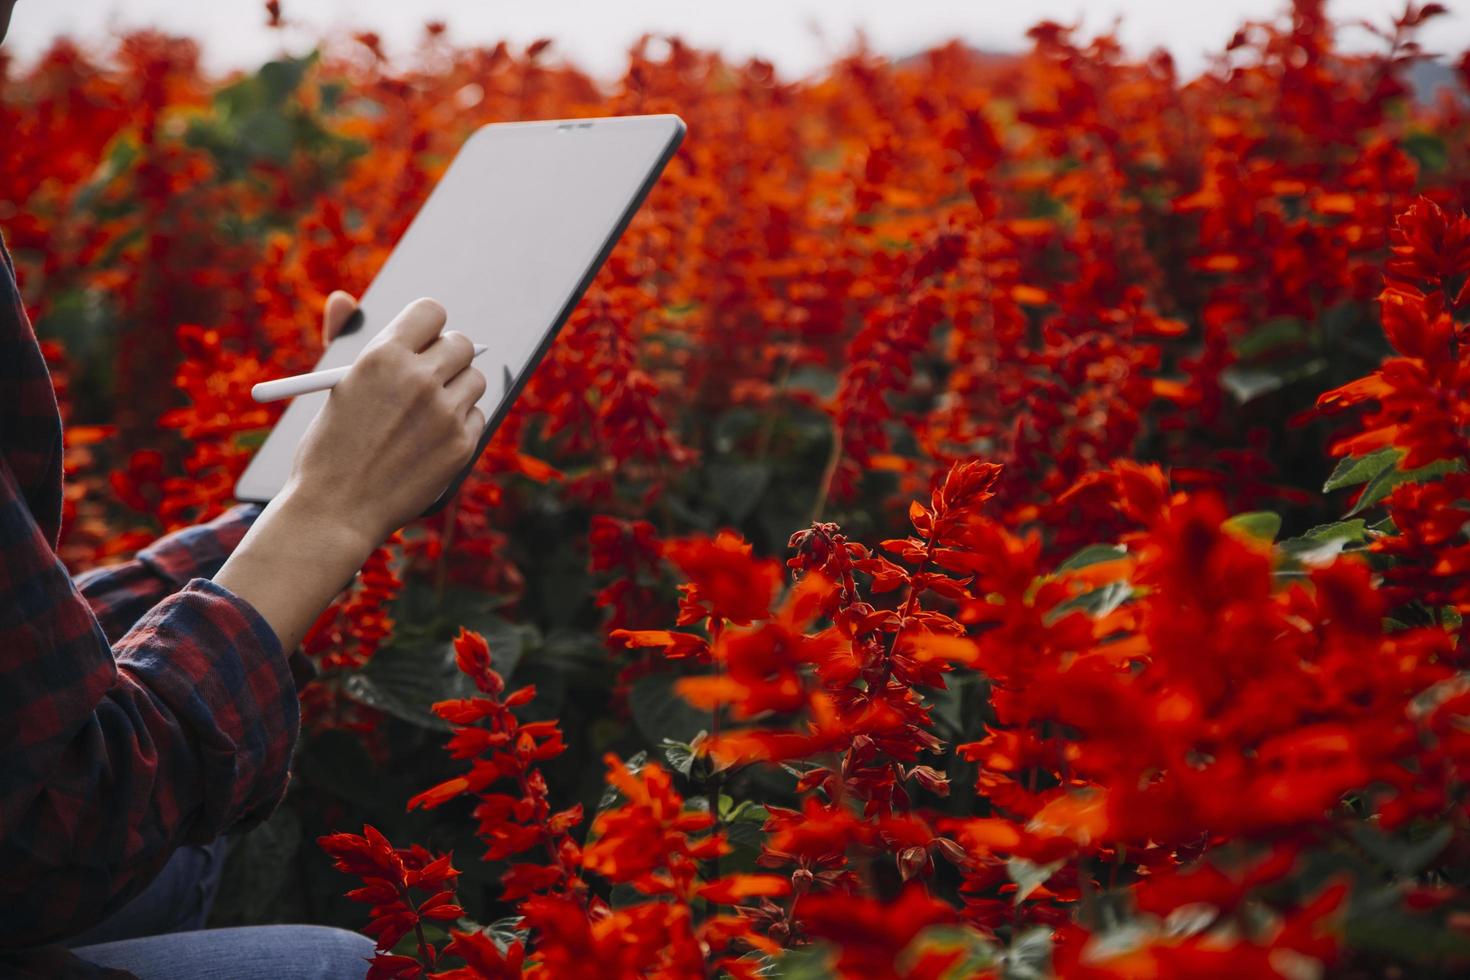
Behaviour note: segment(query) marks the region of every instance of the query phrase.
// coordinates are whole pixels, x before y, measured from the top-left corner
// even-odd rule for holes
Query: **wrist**
[[[294,650],[320,614],[351,579],[383,539],[377,529],[354,514],[348,514],[296,489],[285,491],[268,505],[247,535],[213,580],[253,606],[276,632],[284,650]]]
[[[392,529],[384,529],[366,512],[343,507],[340,500],[330,501],[293,481],[272,501],[262,519],[288,527],[299,540],[310,541],[312,547],[326,554],[337,555],[358,567],[389,535]]]

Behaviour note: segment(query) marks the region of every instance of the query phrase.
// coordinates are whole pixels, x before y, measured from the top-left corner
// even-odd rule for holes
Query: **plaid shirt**
[[[268,815],[283,793],[298,724],[297,692],[277,637],[262,617],[244,601],[210,580],[255,516],[254,508],[238,508],[211,524],[170,534],[129,562],[72,580],[56,553],[62,502],[62,431],[50,377],[19,297],[9,256],[0,244],[0,748],[0,949],[35,945],[74,935],[117,909],[145,886],[179,844],[211,839]]]

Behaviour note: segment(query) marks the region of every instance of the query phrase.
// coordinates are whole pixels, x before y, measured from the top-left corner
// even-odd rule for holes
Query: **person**
[[[129,562],[72,579],[56,554],[62,509],[62,428],[47,367],[22,304],[11,257],[0,240],[0,752],[0,976],[273,977],[362,977],[374,944],[357,934],[313,925],[202,929],[223,853],[220,838],[264,820],[282,797],[299,722],[297,692],[288,660],[315,619],[385,537],[426,509],[470,458],[486,420],[474,405],[486,388],[467,337],[444,329],[446,313],[432,299],[413,302],[374,340],[331,394],[301,443],[286,489],[265,507],[239,507],[211,523],[167,535]],[[335,292],[326,304],[324,334],[330,340],[355,308],[350,295]],[[8,27],[16,0],[0,0],[0,41]]]

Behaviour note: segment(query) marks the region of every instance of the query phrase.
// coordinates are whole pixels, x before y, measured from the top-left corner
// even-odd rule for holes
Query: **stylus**
[[[256,384],[252,389],[252,398],[258,403],[265,403],[331,389],[344,379],[351,369],[351,365],[343,367],[308,373]],[[486,344],[474,344],[474,356],[477,357],[489,349]]]

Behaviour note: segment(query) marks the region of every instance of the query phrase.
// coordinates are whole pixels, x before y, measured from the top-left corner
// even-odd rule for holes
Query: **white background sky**
[[[1203,67],[1206,53],[1221,49],[1243,18],[1264,19],[1284,9],[1287,0],[282,0],[286,16],[302,26],[287,34],[288,46],[306,48],[321,34],[350,28],[379,31],[391,53],[416,43],[426,20],[443,19],[459,43],[491,42],[503,38],[522,44],[543,36],[554,38],[561,55],[604,77],[617,73],[629,42],[645,31],[676,33],[701,46],[715,46],[736,57],[759,55],[771,60],[786,74],[806,74],[850,46],[855,31],[863,29],[877,51],[901,55],[955,36],[980,47],[1003,50],[1024,47],[1026,27],[1047,17],[1103,30],[1121,15],[1123,40],[1136,51],[1166,45],[1187,73]],[[257,64],[279,50],[280,38],[265,28],[262,0],[19,0],[7,48],[27,60],[63,32],[94,41],[121,27],[158,26],[204,40],[207,63],[218,69]],[[1449,0],[1452,14],[1433,22],[1422,36],[1432,50],[1457,53],[1470,45],[1470,0]],[[1403,7],[1403,0],[1334,0],[1328,7],[1337,19],[1367,18],[1383,25]],[[1349,29],[1342,41],[1355,48],[1370,43],[1366,32]]]

